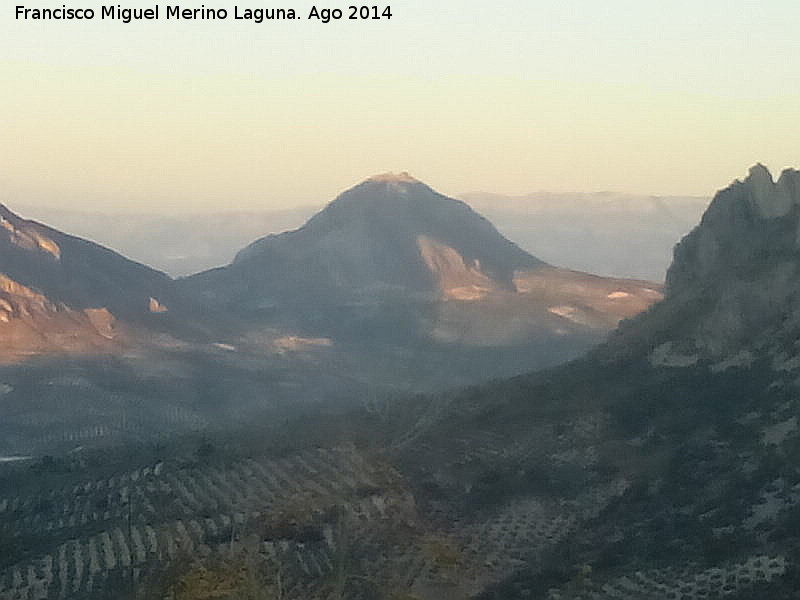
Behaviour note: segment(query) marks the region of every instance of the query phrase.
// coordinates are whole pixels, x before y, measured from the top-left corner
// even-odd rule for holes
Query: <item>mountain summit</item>
[[[274,285],[279,278],[304,279],[303,287],[325,296],[350,296],[373,292],[425,294],[448,297],[477,296],[494,289],[515,290],[514,272],[545,264],[499,234],[493,225],[462,202],[442,195],[406,173],[380,175],[370,178],[342,194],[298,230],[262,238],[240,252],[231,266],[231,270],[260,276],[264,284],[261,290],[264,297],[272,297],[281,291]]]

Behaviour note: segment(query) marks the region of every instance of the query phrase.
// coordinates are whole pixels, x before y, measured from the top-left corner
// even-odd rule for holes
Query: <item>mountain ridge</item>
[[[150,298],[160,296],[167,302],[173,294],[172,279],[165,274],[126,258],[114,251],[95,243],[59,231],[37,222],[21,218],[0,203],[0,248],[2,259],[0,270],[23,285],[40,290],[53,299],[78,308],[107,307],[120,316],[132,316],[146,313]],[[146,288],[140,293],[135,287]]]

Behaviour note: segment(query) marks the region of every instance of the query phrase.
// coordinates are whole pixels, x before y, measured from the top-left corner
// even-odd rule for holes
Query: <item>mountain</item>
[[[153,313],[164,313],[177,299],[172,280],[164,274],[129,260],[114,252],[98,245],[60,232],[36,222],[22,219],[0,204],[0,337],[3,341],[1,354],[5,356],[56,351],[101,351],[116,348],[124,332],[117,319],[137,323],[146,323],[152,320]]]
[[[493,222],[500,231],[540,258],[570,268],[606,276],[662,281],[671,259],[673,245],[694,227],[708,205],[710,198],[639,195],[608,192],[588,193],[553,193],[541,192],[520,196],[510,196],[480,192],[458,196]]]
[[[442,195],[405,173],[377,175],[346,191],[297,230],[264,237],[241,251],[229,266],[195,275],[181,282],[185,290],[214,305],[255,314],[291,315],[294,323],[320,335],[345,336],[368,329],[390,335],[414,335],[445,342],[494,346],[525,341],[535,336],[562,337],[572,334],[604,334],[621,319],[634,315],[660,297],[659,286],[645,282],[603,278],[552,267],[503,237],[492,224],[464,203]]]
[[[669,300],[638,320],[636,328],[622,328],[616,347],[636,347],[645,343],[658,345],[657,360],[697,363],[703,360],[720,361],[741,353],[741,361],[757,352],[778,353],[792,351],[793,338],[800,323],[800,312],[795,308],[800,288],[797,284],[800,249],[798,245],[800,226],[797,207],[800,190],[800,179],[796,170],[785,170],[776,183],[764,165],[755,165],[744,180],[736,182],[716,195],[698,226],[676,246],[674,260],[667,274],[666,290]]]
[[[514,289],[513,278],[515,271],[544,264],[498,234],[492,225],[461,202],[441,195],[404,173],[399,175],[387,174],[371,178],[341,195],[297,230],[260,239],[240,252],[226,272],[226,279],[257,275],[258,279],[239,292],[238,301],[251,302],[255,293],[259,302],[282,293],[282,286],[272,284],[278,277],[322,293],[349,297],[371,292],[438,294],[446,296],[477,293],[482,289]],[[225,294],[237,294],[226,287]]]
[[[743,349],[774,349],[779,343],[790,343],[800,320],[800,312],[797,308],[800,268],[800,172],[790,169],[783,171],[776,183],[764,165],[757,165],[751,169],[747,178],[718,194],[705,214],[700,225],[676,247],[674,262],[667,274],[667,285],[675,310],[692,311],[691,329],[683,340],[702,356],[720,358]]]

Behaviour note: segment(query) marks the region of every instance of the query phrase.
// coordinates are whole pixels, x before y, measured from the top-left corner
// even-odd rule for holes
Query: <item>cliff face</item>
[[[767,270],[783,267],[800,255],[800,172],[792,169],[785,170],[776,183],[765,166],[758,165],[750,169],[748,178],[736,182],[716,195],[698,226],[680,242],[675,251],[673,263],[668,272],[667,279],[668,295],[678,297],[682,294],[711,286],[721,287],[733,279],[767,279]]]
[[[106,352],[118,349],[124,339],[124,335],[115,318],[107,309],[100,308],[77,310],[50,300],[42,294],[24,286],[0,273],[0,361],[20,359],[30,355],[43,353]]]
[[[618,348],[636,341],[659,349],[654,358],[657,363],[693,363],[702,358],[719,359],[736,355],[742,351],[784,353],[800,328],[800,170],[786,169],[776,182],[764,165],[755,165],[744,180],[737,181],[717,193],[700,223],[675,248],[673,262],[666,275],[666,301],[636,319],[635,324],[620,331]]]

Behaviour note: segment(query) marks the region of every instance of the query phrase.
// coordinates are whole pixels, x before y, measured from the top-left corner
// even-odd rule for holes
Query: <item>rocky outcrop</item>
[[[638,319],[635,326],[621,332],[626,344],[632,335],[660,347],[657,361],[663,363],[672,359],[663,355],[663,343],[669,342],[672,354],[701,358],[720,358],[737,354],[745,347],[774,347],[791,341],[800,327],[800,171],[787,168],[775,182],[767,168],[760,164],[751,168],[747,177],[718,192],[697,227],[675,247],[673,262],[667,273],[666,301]]]
[[[747,178],[736,182],[716,195],[698,227],[685,237],[676,248],[673,263],[667,274],[667,294],[676,296],[687,290],[703,288],[749,270],[755,272],[776,266],[770,258],[779,258],[782,264],[800,254],[800,171],[786,169],[776,183],[765,166],[759,164],[751,168]]]
[[[92,353],[113,351],[121,347],[124,335],[115,318],[108,310],[102,308],[77,310],[62,304],[53,302],[40,293],[0,274],[0,354],[0,361],[14,360],[35,354],[50,353]]]
[[[47,237],[32,227],[19,227],[20,221],[0,204],[0,227],[6,230],[9,241],[14,244],[24,249],[42,252],[50,254],[56,260],[60,260],[61,255],[61,251],[57,243]]]

